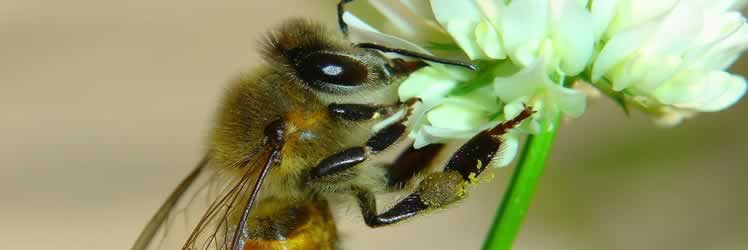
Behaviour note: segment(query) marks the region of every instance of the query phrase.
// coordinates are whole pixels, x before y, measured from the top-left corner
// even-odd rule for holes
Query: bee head
[[[329,94],[346,94],[371,89],[376,89],[393,83],[393,71],[387,58],[376,50],[361,48],[355,46],[334,32],[327,30],[324,26],[310,21],[295,19],[285,23],[278,29],[270,34],[265,43],[264,55],[267,60],[271,61],[271,65],[276,65],[284,68],[290,78],[306,87]]]

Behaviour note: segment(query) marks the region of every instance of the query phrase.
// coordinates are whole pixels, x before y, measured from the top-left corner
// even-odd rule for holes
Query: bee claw
[[[421,98],[417,97],[412,97],[410,98],[403,103],[407,105],[408,106],[413,106],[417,103],[421,103],[423,102]]]
[[[523,106],[523,110],[524,108],[523,112],[528,112],[532,114],[537,113],[537,109],[536,111],[532,106],[527,105],[527,103],[523,102],[522,104]]]

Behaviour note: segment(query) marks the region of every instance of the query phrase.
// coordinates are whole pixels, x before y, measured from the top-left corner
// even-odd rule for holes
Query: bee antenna
[[[464,61],[437,57],[430,55],[404,49],[387,47],[382,45],[371,43],[360,43],[355,45],[360,48],[372,49],[387,53],[393,53],[405,56],[416,58],[421,60],[433,62],[448,65],[456,66],[465,68],[474,71],[475,71],[479,68],[475,65]]]
[[[346,38],[348,35],[348,27],[343,18],[345,11],[344,5],[353,1],[354,0],[341,0],[337,5],[337,16],[339,28],[342,33]]]
[[[405,56],[416,58],[421,60],[433,62],[442,64],[462,67],[474,71],[478,69],[476,65],[466,62],[458,60],[443,58],[441,58],[426,54],[408,50],[396,48],[392,48],[381,45],[370,43],[360,43],[355,46],[362,48],[372,49],[387,53],[394,53]],[[345,37],[348,37],[348,27],[343,18],[345,11],[345,5],[353,1],[354,0],[340,0],[337,5],[337,16],[339,28]]]

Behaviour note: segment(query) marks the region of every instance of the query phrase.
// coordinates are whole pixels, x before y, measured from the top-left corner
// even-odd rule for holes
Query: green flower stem
[[[498,210],[493,224],[483,245],[483,250],[510,250],[520,228],[524,217],[528,210],[534,190],[541,176],[544,169],[546,159],[548,158],[553,141],[558,129],[560,117],[558,114],[555,118],[547,119],[546,123],[542,125],[541,133],[529,136],[509,186]]]

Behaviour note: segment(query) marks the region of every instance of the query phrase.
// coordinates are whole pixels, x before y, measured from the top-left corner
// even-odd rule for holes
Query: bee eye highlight
[[[348,56],[329,53],[313,53],[303,58],[297,65],[298,76],[304,81],[313,87],[325,89],[332,86],[324,86],[329,84],[347,87],[357,86],[362,84],[366,81],[368,74],[368,68],[361,62]]]

